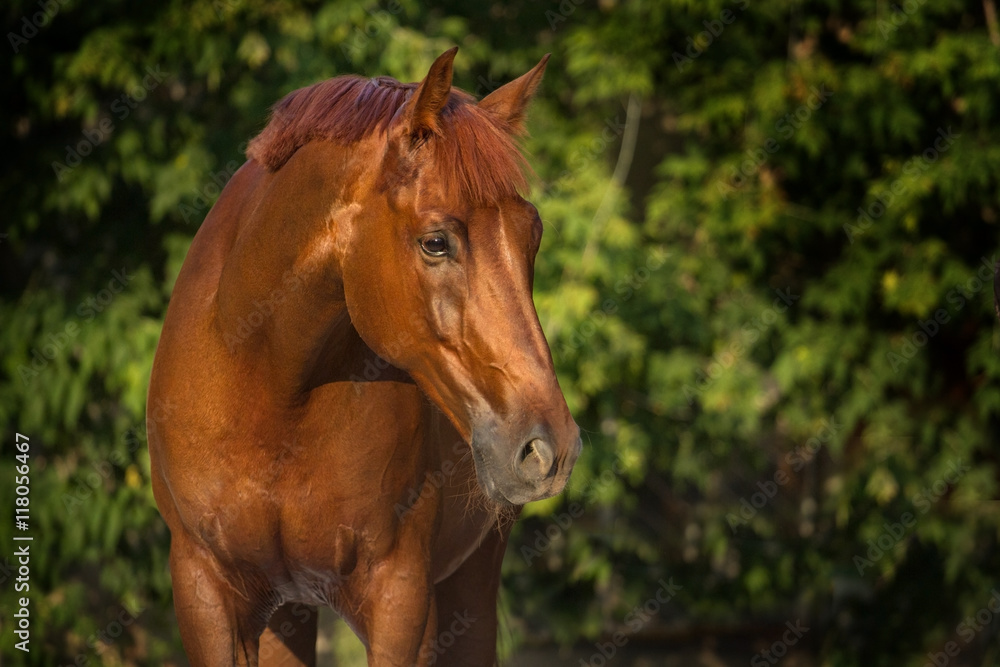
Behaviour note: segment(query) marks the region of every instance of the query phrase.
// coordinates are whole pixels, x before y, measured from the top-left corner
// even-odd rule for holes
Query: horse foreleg
[[[453,574],[435,586],[435,596],[437,609],[438,631],[430,646],[434,667],[492,667],[496,661],[497,621],[497,598],[500,581],[501,565],[507,542],[506,531],[493,530],[483,542]]]
[[[316,608],[296,603],[290,603],[282,606],[274,612],[260,640],[259,658],[261,667],[316,667],[316,650],[318,614]]]
[[[170,560],[175,610],[185,651],[192,667],[256,667],[258,663],[258,641],[264,625],[258,610],[252,602],[239,596],[223,578],[210,553],[179,534],[172,536]]]
[[[432,589],[426,573],[419,568],[383,566],[378,575],[367,587],[366,599],[363,604],[363,614],[367,621],[364,628],[368,655],[369,667],[423,667],[429,664],[427,647],[434,634],[436,625],[434,616],[431,612],[433,601]]]

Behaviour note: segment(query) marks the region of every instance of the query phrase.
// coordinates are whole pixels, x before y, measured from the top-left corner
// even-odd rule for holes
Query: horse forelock
[[[350,145],[374,134],[386,135],[392,119],[417,88],[417,83],[401,83],[389,77],[365,78],[354,76],[341,76],[292,92],[274,105],[268,124],[248,145],[247,156],[271,171],[279,170],[301,146],[316,140],[328,140],[343,145]],[[510,129],[491,114],[477,106],[474,97],[454,87],[440,117],[440,133],[429,138],[425,147],[434,172],[444,188],[478,204],[490,204],[524,192],[527,187],[528,166]]]

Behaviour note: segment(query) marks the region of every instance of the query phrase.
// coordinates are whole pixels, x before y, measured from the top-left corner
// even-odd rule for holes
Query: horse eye
[[[449,250],[449,246],[447,238],[442,233],[433,233],[423,237],[420,241],[420,246],[424,253],[430,256],[439,257],[447,255]]]

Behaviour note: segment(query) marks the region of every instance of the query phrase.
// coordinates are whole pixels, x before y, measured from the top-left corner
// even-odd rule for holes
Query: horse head
[[[392,114],[381,139],[380,155],[359,182],[357,209],[366,213],[354,219],[339,237],[344,292],[351,321],[365,343],[386,360],[407,372],[471,445],[479,486],[497,503],[517,505],[554,495],[564,488],[581,447],[579,431],[566,406],[532,299],[534,261],[542,235],[542,224],[535,207],[518,194],[524,186],[523,160],[515,140],[523,130],[525,109],[541,79],[547,58],[521,77],[492,92],[480,102],[450,86],[455,48],[438,57],[420,84],[399,84],[392,80],[375,80],[375,85],[406,88],[407,99]]]

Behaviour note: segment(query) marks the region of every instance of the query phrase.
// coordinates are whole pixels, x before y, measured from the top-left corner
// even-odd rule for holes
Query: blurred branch
[[[612,180],[593,219],[592,223],[595,228],[589,238],[582,255],[580,266],[585,266],[593,259],[593,255],[596,251],[603,226],[609,214],[609,208],[617,191],[623,186],[630,170],[634,155],[638,131],[641,102],[635,94],[630,94],[627,110],[626,124],[619,155],[613,175]]]
[[[1000,28],[998,28],[998,24],[996,6],[994,0],[983,0],[983,5],[990,38],[994,46],[1000,48]]]

